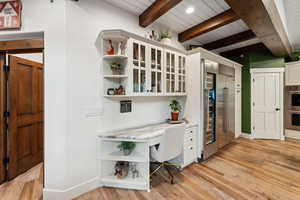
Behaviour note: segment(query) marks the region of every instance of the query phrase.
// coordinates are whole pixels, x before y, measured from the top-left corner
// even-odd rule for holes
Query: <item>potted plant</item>
[[[172,36],[168,33],[170,32],[164,32],[160,33],[160,42],[163,44],[167,45],[171,45],[171,40]]]
[[[123,141],[119,146],[118,144],[118,148],[122,151],[123,151],[124,155],[130,155],[136,146],[136,143],[135,142]]]
[[[181,108],[182,109],[180,104],[179,101],[175,100],[172,100],[169,106],[170,106],[172,113],[171,111],[171,115],[172,121],[178,121],[179,119],[179,113],[181,112]]]

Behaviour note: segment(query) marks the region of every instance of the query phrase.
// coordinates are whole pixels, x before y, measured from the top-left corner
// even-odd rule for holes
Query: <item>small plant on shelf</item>
[[[171,110],[171,113],[172,121],[178,121],[179,119],[179,113],[181,112],[182,108],[179,102],[180,101],[174,100],[172,100],[169,106],[170,106]]]
[[[168,33],[170,32],[161,32],[160,35],[160,40],[167,38],[170,39],[173,37]]]
[[[118,148],[122,151],[123,151],[124,155],[130,155],[135,148],[136,147],[136,143],[135,142],[123,141],[119,146],[118,144]]]
[[[121,75],[122,69],[121,64],[116,63],[112,63],[111,66],[111,68],[113,75]]]

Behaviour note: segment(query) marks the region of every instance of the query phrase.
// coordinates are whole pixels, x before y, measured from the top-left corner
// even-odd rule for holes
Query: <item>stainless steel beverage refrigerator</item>
[[[203,145],[202,160],[205,160],[217,152],[221,148],[228,144],[234,139],[235,135],[235,73],[234,68],[230,67],[208,60],[202,59],[201,62],[201,66],[202,94],[202,100],[201,102],[203,110],[202,116],[203,122],[203,141]]]

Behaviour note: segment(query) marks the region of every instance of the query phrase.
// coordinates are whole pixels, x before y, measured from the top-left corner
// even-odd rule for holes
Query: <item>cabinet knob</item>
[[[193,141],[193,138],[190,138],[190,141]]]
[[[193,133],[193,131],[190,131],[190,133]]]
[[[192,148],[194,147],[190,147],[190,150],[194,149]]]

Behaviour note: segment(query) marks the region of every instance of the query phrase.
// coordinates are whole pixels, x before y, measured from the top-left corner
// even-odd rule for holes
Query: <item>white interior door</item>
[[[283,81],[281,77],[282,73],[252,73],[252,89],[251,93],[252,99],[252,132],[254,138],[269,139],[280,139],[283,131],[281,125],[283,120],[281,116],[283,112],[281,100],[282,96],[281,90],[282,86],[280,85]]]

